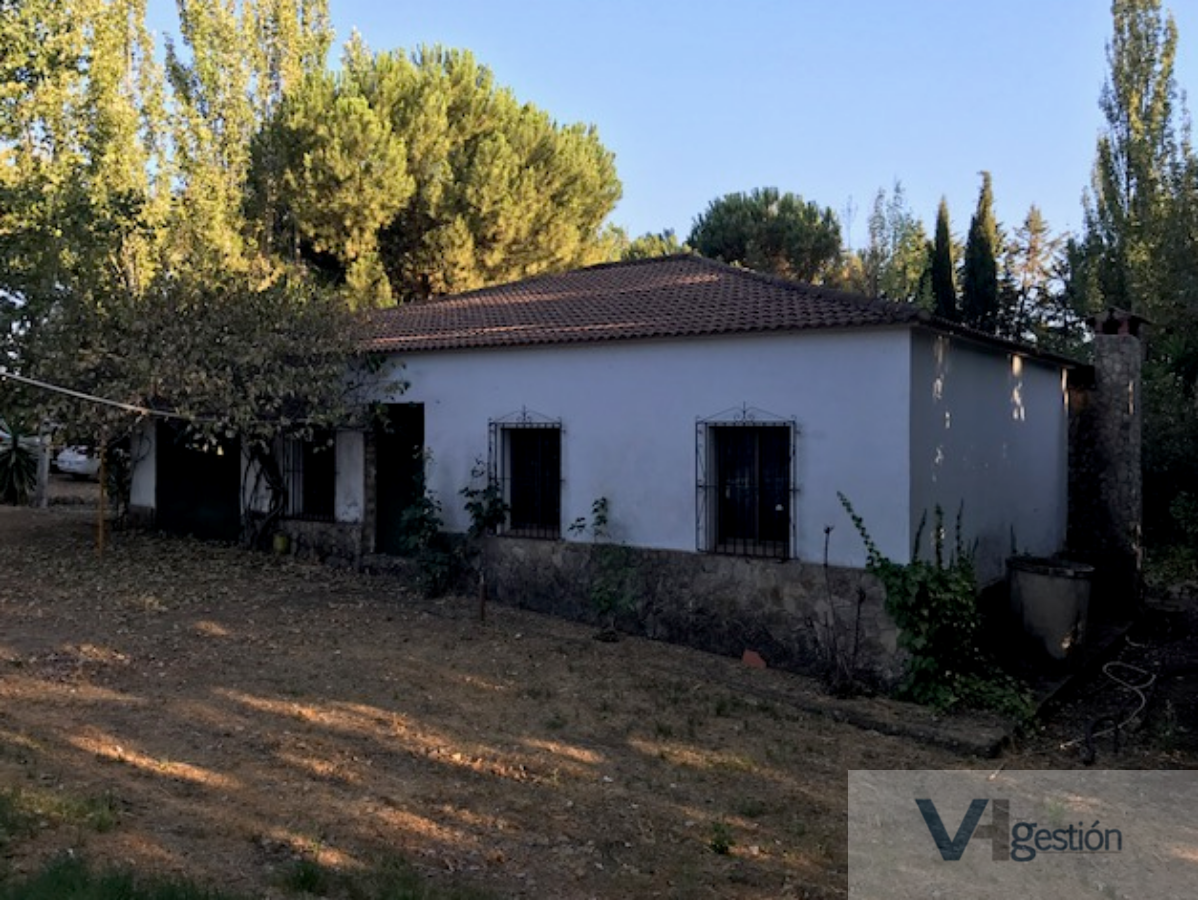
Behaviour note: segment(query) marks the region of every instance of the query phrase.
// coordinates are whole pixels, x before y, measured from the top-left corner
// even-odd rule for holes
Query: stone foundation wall
[[[155,510],[151,507],[140,505],[130,505],[127,515],[127,523],[131,528],[149,529],[153,528],[155,523]]]
[[[876,579],[857,569],[830,568],[794,561],[755,560],[735,557],[621,547],[617,549],[628,575],[625,584],[633,608],[618,618],[620,630],[733,656],[753,649],[772,667],[817,674],[827,666],[833,641],[841,654],[850,654],[856,641],[858,668],[881,683],[892,684],[900,676],[903,661],[897,647],[897,630],[883,608],[884,592]],[[598,566],[593,545],[499,537],[484,541],[482,559],[490,597],[495,601],[599,625],[600,618],[590,598]]]
[[[290,544],[289,552],[299,558],[315,560],[332,565],[359,568],[362,555],[362,525],[354,523],[321,522],[290,519],[283,519],[276,524],[275,532],[287,535]]]

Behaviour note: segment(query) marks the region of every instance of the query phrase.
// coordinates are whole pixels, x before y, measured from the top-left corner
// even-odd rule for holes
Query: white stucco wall
[[[469,525],[459,494],[477,460],[487,458],[488,421],[526,409],[562,421],[562,525],[589,513],[594,498],[608,497],[614,537],[636,546],[691,551],[696,549],[696,420],[746,405],[797,420],[796,557],[809,561],[823,561],[825,526],[833,526],[828,558],[836,565],[862,565],[865,553],[835,494],[841,490],[851,498],[883,551],[898,556],[909,552],[909,451],[910,331],[890,330],[742,336],[705,339],[439,352],[403,356],[400,377],[411,384],[407,393],[378,400],[425,404],[425,444],[430,450],[429,485],[441,499],[446,528],[463,531]]]
[[[134,431],[132,438],[132,470],[130,500],[130,506],[136,508],[151,509],[156,508],[156,424],[152,420],[144,423]]]
[[[336,478],[334,508],[335,519],[339,522],[359,522],[363,519],[365,502],[364,455],[364,437],[361,431],[337,431],[335,439],[335,466]]]
[[[963,529],[968,544],[977,539],[978,578],[984,583],[1002,576],[1005,557],[1010,556],[1013,540],[1020,553],[1050,554],[1061,549],[1065,538],[1067,506],[1067,397],[1061,368],[1036,359],[918,330],[912,340],[911,526],[914,530],[925,510],[929,519],[922,547],[930,549],[932,513],[937,503],[944,509],[950,547],[953,541],[955,518],[963,502]]]

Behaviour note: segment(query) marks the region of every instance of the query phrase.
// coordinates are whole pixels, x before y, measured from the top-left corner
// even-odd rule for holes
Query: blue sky
[[[875,191],[901,179],[913,210],[931,229],[939,197],[947,196],[955,231],[964,235],[977,198],[981,169],[992,171],[999,221],[1013,228],[1036,202],[1055,231],[1078,228],[1101,120],[1097,102],[1106,71],[1105,45],[1111,27],[1107,0],[1007,0],[985,3],[944,0],[753,0],[719,4],[706,0],[610,0],[582,3],[571,0],[427,0],[415,4],[376,0],[329,0],[339,44],[356,28],[374,51],[433,43],[468,48],[523,100],[536,104],[561,121],[594,123],[616,158],[624,196],[611,219],[634,235],[673,227],[684,238],[696,216],[718,195],[772,185],[837,210],[854,245],[861,245]],[[1179,26],[1178,85],[1198,94],[1198,1],[1166,0]],[[173,0],[150,0],[152,27],[173,30]]]

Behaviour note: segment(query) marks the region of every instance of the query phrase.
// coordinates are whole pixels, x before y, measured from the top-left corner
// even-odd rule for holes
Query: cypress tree
[[[934,240],[931,253],[931,282],[934,301],[934,311],[937,316],[953,321],[960,321],[953,275],[952,247],[948,203],[942,196],[938,210]]]
[[[983,182],[976,210],[972,220],[965,249],[962,279],[962,318],[965,323],[980,330],[992,333],[997,331],[1000,310],[997,260],[1000,242],[997,223],[994,216],[991,177],[989,172],[982,172]]]

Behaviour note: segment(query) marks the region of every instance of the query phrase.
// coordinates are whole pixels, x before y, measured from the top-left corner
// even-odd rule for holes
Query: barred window
[[[721,554],[787,559],[793,555],[793,500],[796,490],[794,474],[794,421],[765,418],[756,411],[745,409],[740,417],[700,421],[697,431],[697,517],[698,549]]]
[[[336,473],[335,434],[331,429],[313,432],[312,440],[284,439],[282,451],[282,471],[287,492],[287,502],[284,515],[290,518],[324,521],[332,521],[334,517]]]
[[[508,508],[507,521],[500,532],[515,536],[555,539],[561,536],[562,432],[560,422],[527,411],[490,422],[490,476],[501,485],[505,502]]]

